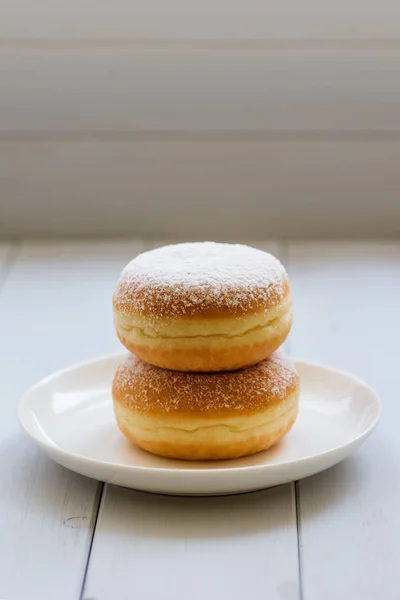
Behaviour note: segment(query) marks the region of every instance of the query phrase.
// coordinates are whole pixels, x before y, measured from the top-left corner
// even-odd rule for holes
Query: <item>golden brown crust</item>
[[[287,400],[283,411],[267,409],[264,415],[267,421],[262,422],[262,415],[259,425],[245,429],[231,429],[223,424],[210,426],[203,420],[195,423],[197,429],[193,431],[176,428],[162,428],[155,426],[151,418],[144,419],[144,423],[139,423],[144,417],[138,413],[128,412],[127,407],[114,402],[114,410],[118,426],[121,431],[131,442],[145,450],[154,454],[171,458],[178,458],[186,460],[216,460],[231,459],[253,454],[261,451],[266,450],[281,440],[291,429],[296,419],[298,412],[298,392],[294,392]],[[243,426],[250,418],[236,417],[232,422]],[[275,417],[272,413],[278,413]]]
[[[178,321],[165,318],[155,321],[147,317],[126,317],[119,314],[114,315],[115,326],[118,337],[128,350],[143,360],[157,366],[172,370],[198,372],[234,370],[257,363],[271,354],[283,344],[290,330],[292,322],[291,296],[285,301],[273,309],[243,316],[220,319],[207,319],[198,317],[186,318],[181,317]]]
[[[252,287],[252,293],[239,303],[234,302],[237,291],[228,289],[224,294],[225,304],[215,297],[209,296],[207,301],[202,300],[192,305],[190,301],[193,296],[193,291],[182,287],[172,287],[166,289],[156,285],[147,286],[138,281],[128,283],[125,279],[119,282],[113,298],[113,305],[114,309],[126,315],[138,314],[142,316],[150,316],[154,318],[167,317],[183,315],[187,317],[197,317],[218,318],[233,317],[255,313],[273,308],[278,305],[290,295],[290,288],[288,279],[285,274],[279,283],[256,287]]]
[[[150,316],[154,318],[173,317],[200,317],[217,318],[232,317],[269,310],[284,301],[290,294],[289,282],[284,268],[278,260],[268,253],[241,245],[219,244],[205,242],[198,244],[179,244],[158,249],[138,256],[123,271],[117,285],[113,298],[114,310],[127,316],[132,315]]]
[[[186,373],[162,369],[148,364],[132,356],[128,356],[124,363],[118,368],[113,381],[112,391],[114,400],[132,410],[166,418],[176,416],[194,418],[198,417],[205,418],[227,417],[241,415],[251,415],[278,405],[299,388],[299,378],[292,364],[280,350],[263,361],[246,369],[232,372],[216,373]]]
[[[148,345],[132,343],[127,335],[121,330],[117,328],[117,334],[122,344],[131,352],[144,361],[161,368],[185,372],[211,372],[232,371],[254,365],[277,350],[284,342],[290,330],[292,319],[290,313],[289,317],[282,321],[282,325],[276,324],[271,333],[266,332],[261,341],[253,341],[251,337],[245,345],[240,338],[239,343],[232,339],[223,347],[214,348],[210,338],[208,349],[201,346],[189,348],[183,344],[180,348],[176,346],[171,347],[162,340],[157,344]]]

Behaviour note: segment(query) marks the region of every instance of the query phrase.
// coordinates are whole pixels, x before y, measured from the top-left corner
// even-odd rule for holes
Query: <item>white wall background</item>
[[[39,235],[234,235],[400,235],[400,5],[397,0],[273,0],[113,0],[0,0],[0,236]]]

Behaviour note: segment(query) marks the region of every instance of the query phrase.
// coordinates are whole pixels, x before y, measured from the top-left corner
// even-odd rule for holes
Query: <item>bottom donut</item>
[[[115,417],[120,430],[132,443],[156,455],[187,460],[215,460],[236,458],[265,450],[279,441],[291,428],[297,417],[300,387],[299,378],[292,363],[281,351],[277,351],[268,358],[249,368],[233,372],[209,373],[186,373],[162,369],[148,364],[131,355],[117,368],[112,388]]]

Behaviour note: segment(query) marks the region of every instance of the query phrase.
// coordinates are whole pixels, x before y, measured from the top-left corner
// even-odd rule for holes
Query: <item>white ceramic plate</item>
[[[380,415],[380,403],[375,391],[352,375],[334,369],[304,361],[295,361],[301,380],[302,388],[299,417],[290,433],[276,447],[250,457],[227,461],[193,463],[156,457],[133,446],[120,433],[114,421],[110,388],[115,369],[125,355],[114,355],[74,366],[56,373],[32,387],[23,397],[19,409],[19,420],[26,433],[53,459],[64,466],[84,475],[110,483],[150,492],[185,495],[212,495],[238,493],[260,489],[295,480],[317,473],[341,461],[366,439],[378,422]]]

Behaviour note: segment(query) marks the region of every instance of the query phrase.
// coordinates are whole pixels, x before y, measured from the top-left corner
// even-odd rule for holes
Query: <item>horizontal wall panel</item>
[[[4,49],[0,51],[0,131],[111,130],[129,131],[146,130],[210,131],[373,130],[387,130],[400,129],[400,51],[325,50],[321,51],[277,50],[187,49],[143,48],[125,49],[60,49],[56,50]]]
[[[167,2],[160,0],[113,0],[9,0],[1,0],[0,37],[42,38],[71,37],[79,38],[114,37],[222,38],[346,38],[366,39],[373,38],[393,38],[399,36],[399,24],[400,10],[398,0],[339,0],[335,3],[330,0],[264,0],[171,0]]]
[[[130,142],[71,141],[67,142],[0,142],[0,236],[43,235],[138,235],[215,237],[220,235],[245,236],[311,235],[320,237],[326,235],[400,235],[400,142],[292,142],[176,141]]]

